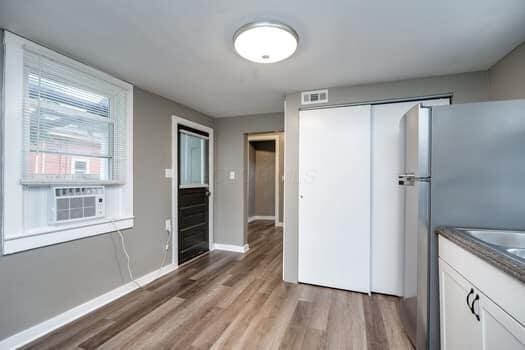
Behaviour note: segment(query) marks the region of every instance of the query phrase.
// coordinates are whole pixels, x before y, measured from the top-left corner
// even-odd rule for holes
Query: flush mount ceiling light
[[[292,55],[296,51],[298,43],[298,35],[292,28],[284,24],[273,22],[253,22],[245,25],[238,29],[233,38],[235,51],[242,57],[253,62],[260,63],[275,63],[286,59]]]

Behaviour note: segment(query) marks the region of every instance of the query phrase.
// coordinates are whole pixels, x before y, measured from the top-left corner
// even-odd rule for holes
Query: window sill
[[[53,181],[49,180],[48,181],[28,180],[20,180],[20,184],[24,186],[49,186],[62,185],[67,186],[80,185],[84,186],[93,185],[124,185],[127,183],[123,181],[101,180],[80,180],[76,181],[60,180]]]
[[[67,225],[50,226],[40,229],[25,232],[23,236],[17,237],[5,237],[3,243],[3,255],[6,255],[37,248],[75,240],[116,231],[132,228],[134,224],[134,217],[126,217],[113,220],[103,219]]]

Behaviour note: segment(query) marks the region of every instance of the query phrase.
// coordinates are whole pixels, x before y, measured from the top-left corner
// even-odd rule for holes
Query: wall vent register
[[[303,105],[322,103],[327,103],[328,101],[328,90],[318,90],[314,91],[302,92],[301,96],[301,100]]]
[[[53,224],[67,223],[75,221],[105,217],[105,188],[102,186],[84,186],[82,187],[51,187],[51,210],[50,223]]]

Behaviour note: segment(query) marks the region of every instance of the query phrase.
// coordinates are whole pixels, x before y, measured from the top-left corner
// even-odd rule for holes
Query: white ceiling
[[[309,89],[393,80],[487,69],[514,47],[525,40],[525,0],[519,0],[301,0],[110,0],[0,0],[0,26],[99,68],[145,89],[187,105],[215,117],[283,111],[284,94]],[[236,29],[245,23],[263,19],[275,19],[289,24],[299,33],[300,41],[297,53],[289,60],[272,65],[259,65],[243,60],[233,52],[232,36]]]

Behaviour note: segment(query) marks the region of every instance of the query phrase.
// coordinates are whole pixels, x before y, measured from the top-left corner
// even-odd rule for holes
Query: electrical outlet
[[[234,171],[230,171],[229,174],[229,179],[231,180],[235,180],[235,173]]]
[[[172,173],[172,169],[165,169],[165,178],[172,178],[173,174]]]
[[[169,232],[171,232],[171,220],[169,219],[168,218],[165,222],[165,230]]]

